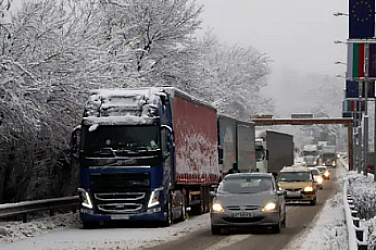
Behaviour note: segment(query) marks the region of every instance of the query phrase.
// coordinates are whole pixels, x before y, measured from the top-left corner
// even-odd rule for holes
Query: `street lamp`
[[[338,40],[334,41],[335,44],[347,44],[347,42]]]
[[[339,64],[346,65],[348,64],[343,62],[337,61],[335,62],[333,63],[335,64]]]
[[[348,13],[336,12],[332,15],[337,16],[349,16],[349,14]]]
[[[345,78],[347,78],[343,75],[337,74],[336,77]]]

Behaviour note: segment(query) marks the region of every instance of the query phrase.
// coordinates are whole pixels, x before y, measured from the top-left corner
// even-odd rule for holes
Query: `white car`
[[[322,189],[323,189],[323,182],[324,180],[321,173],[320,172],[317,168],[318,167],[312,167],[308,168],[310,169],[314,177],[315,185],[316,183],[317,188]]]

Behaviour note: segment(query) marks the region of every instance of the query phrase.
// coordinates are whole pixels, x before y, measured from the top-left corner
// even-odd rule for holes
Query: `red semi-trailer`
[[[170,95],[173,105],[172,111],[175,148],[175,170],[176,184],[178,188],[184,190],[188,198],[188,209],[194,209],[200,213],[208,212],[210,209],[210,199],[209,192],[212,185],[218,184],[219,174],[217,145],[218,147],[217,134],[217,116],[216,109],[207,103],[198,100],[184,93],[173,88],[165,88]]]

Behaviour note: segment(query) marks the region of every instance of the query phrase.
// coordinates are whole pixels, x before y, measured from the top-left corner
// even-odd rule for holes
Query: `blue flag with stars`
[[[349,0],[349,38],[351,39],[356,38],[354,39],[361,38],[369,38],[374,37],[375,33],[375,0]]]
[[[357,81],[347,80],[346,81],[346,98],[359,98],[359,85]]]

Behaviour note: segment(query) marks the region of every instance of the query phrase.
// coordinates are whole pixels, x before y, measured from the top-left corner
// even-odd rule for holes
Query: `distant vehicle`
[[[338,155],[337,157],[336,147],[334,146],[324,146],[322,150],[322,155],[321,157],[322,161],[322,165],[327,166],[331,166],[336,167],[337,163]]]
[[[294,164],[294,149],[293,136],[288,134],[278,132],[269,130],[262,130],[260,131],[256,131],[256,164],[258,172],[267,173],[272,173],[275,177],[281,169],[285,166]]]
[[[367,164],[366,169],[368,173],[372,173],[373,175],[374,171],[374,152],[368,152],[367,157]]]
[[[320,172],[322,176],[324,179],[329,180],[330,178],[330,172],[326,166],[318,166],[317,168]]]
[[[254,125],[251,123],[242,122],[230,117],[222,115],[218,115],[218,146],[219,164],[219,168],[225,175],[232,167],[234,162],[238,162],[238,168],[240,172],[256,172],[255,145],[255,134]]]
[[[285,191],[279,191],[276,181],[271,174],[261,173],[240,173],[236,174],[227,175],[220,184],[215,195],[211,211],[211,224],[212,234],[216,235],[221,233],[222,228],[235,228],[255,226],[270,226],[275,233],[279,233],[282,227],[286,226],[286,214]]]
[[[286,201],[309,201],[311,205],[315,205],[317,198],[316,191],[316,187],[314,181],[314,177],[310,169],[302,165],[295,165],[289,166],[283,168],[280,172],[277,178],[277,182],[280,188],[287,191],[286,197]]]
[[[323,189],[323,178],[321,172],[317,169],[319,168],[313,167],[308,168],[310,169],[314,177],[315,184],[319,189]]]
[[[302,150],[303,162],[305,164],[308,166],[315,166],[318,164],[319,156],[319,152],[317,146],[318,145],[305,145]]]

